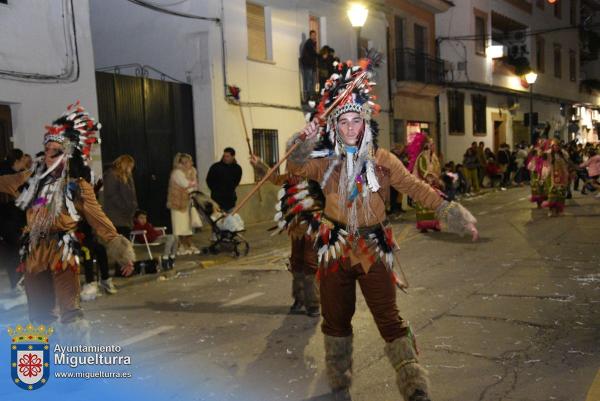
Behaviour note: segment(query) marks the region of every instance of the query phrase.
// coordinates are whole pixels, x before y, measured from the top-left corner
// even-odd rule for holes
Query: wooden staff
[[[245,136],[249,152],[250,155],[253,155],[253,150],[252,150],[249,136],[242,107],[241,103],[238,103],[240,113],[244,131]]]
[[[243,111],[242,106],[240,102],[238,102],[239,109],[243,126],[245,136],[249,152],[250,157],[254,154],[251,145],[250,141]],[[262,199],[261,192],[259,192],[259,199],[262,203]]]
[[[295,143],[288,149],[286,153],[264,176],[256,185],[239,203],[230,214],[232,215],[237,213],[260,188],[279,167],[296,149],[305,138],[302,134],[299,141]],[[351,94],[353,89],[362,82],[366,78],[367,72],[364,71],[357,75],[357,76],[353,81],[335,101],[321,114],[316,117],[321,122],[325,120],[337,106],[341,101],[347,98]]]

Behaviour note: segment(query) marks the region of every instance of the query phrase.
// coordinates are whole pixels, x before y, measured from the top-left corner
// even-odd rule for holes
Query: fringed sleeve
[[[429,185],[412,174],[406,169],[400,160],[386,151],[379,149],[378,152],[385,152],[383,156],[386,159],[383,165],[389,168],[391,177],[390,180],[390,185],[395,188],[398,192],[406,194],[426,207],[435,210],[440,206],[443,200],[441,195]]]
[[[78,206],[79,211],[101,240],[106,247],[109,260],[116,262],[118,265],[123,266],[135,260],[135,256],[132,245],[129,241],[118,233],[113,224],[103,211],[95,196],[92,186],[87,181],[80,179],[78,183],[80,190],[81,201]]]
[[[13,197],[17,197],[18,193],[18,189],[27,181],[31,174],[28,170],[24,172],[0,176],[0,192],[8,194]]]
[[[325,174],[329,160],[325,158],[314,159],[308,158],[313,150],[317,140],[313,140],[302,141],[292,153],[287,161],[287,168],[289,173],[316,181],[321,182]],[[294,145],[299,139],[300,134],[296,134],[287,142],[287,149]]]

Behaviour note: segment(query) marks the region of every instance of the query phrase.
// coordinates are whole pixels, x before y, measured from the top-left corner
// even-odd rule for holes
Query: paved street
[[[533,209],[527,198],[527,187],[496,192],[463,202],[478,217],[481,237],[478,243],[446,233],[420,234],[414,229],[413,216],[404,216],[395,222],[395,232],[401,246],[403,266],[411,285],[409,295],[398,294],[398,303],[403,316],[410,321],[417,334],[421,361],[431,373],[432,400],[499,401],[599,401],[597,376],[600,365],[600,255],[599,250],[600,200],[575,194],[562,218],[548,218],[545,211]],[[154,389],[163,377],[170,377],[170,400],[330,400],[324,374],[323,341],[318,319],[288,315],[291,276],[284,265],[289,251],[286,236],[270,237],[265,225],[250,227],[248,234],[252,247],[249,256],[234,261],[229,255],[203,256],[179,261],[179,273],[160,278],[148,276],[127,281],[116,296],[104,296],[84,307],[99,339],[114,338],[134,357],[134,367],[144,367],[152,373],[136,378]],[[362,401],[399,400],[393,372],[383,352],[383,344],[361,294],[354,321],[355,335],[353,400]],[[5,314],[10,323],[23,318],[26,308],[17,308]]]

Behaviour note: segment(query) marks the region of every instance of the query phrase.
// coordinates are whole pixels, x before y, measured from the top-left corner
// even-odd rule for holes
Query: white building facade
[[[10,0],[0,5],[0,120],[3,149],[18,148],[33,155],[42,149],[42,139],[45,128],[66,109],[67,105],[77,100],[93,115],[97,116],[97,106],[93,55],[89,22],[89,5],[87,0],[49,0],[41,2],[33,0]],[[100,154],[96,151],[94,157],[98,162]]]
[[[546,133],[549,137],[558,136],[565,140],[574,139],[576,134],[572,122],[576,109],[572,107],[582,102],[598,104],[598,98],[592,95],[581,93],[579,89],[579,42],[577,26],[579,22],[579,0],[559,1],[553,5],[541,0],[460,0],[445,13],[436,15],[437,31],[440,58],[448,61],[446,75],[448,89],[440,96],[440,114],[442,138],[442,151],[448,160],[460,162],[466,149],[473,141],[482,142],[494,151],[503,143],[515,144],[521,141],[530,142],[529,112],[530,106],[530,89],[523,75],[531,69],[538,74],[532,93],[534,127],[538,133]],[[493,58],[491,45],[502,45],[503,58]]]
[[[301,73],[299,67],[300,48],[312,28],[318,31],[318,46],[330,45],[341,60],[356,59],[357,37],[346,15],[347,3],[342,1],[309,0],[300,2],[291,0],[269,1],[220,0],[169,2],[152,1],[162,9],[154,10],[124,0],[91,0],[91,24],[96,64],[98,68],[135,63],[151,66],[179,80],[192,84],[194,103],[194,123],[196,148],[188,151],[195,154],[202,185],[210,164],[220,159],[224,148],[230,146],[236,149],[236,157],[243,169],[242,186],[238,191],[238,198],[250,188],[256,178],[248,161],[249,155],[239,106],[228,102],[225,95],[227,85],[239,86],[243,116],[252,142],[253,129],[276,134],[277,152],[279,156],[284,154],[287,140],[305,124],[305,113],[301,107]],[[361,41],[382,52],[386,52],[386,22],[384,13],[371,8],[365,25],[361,31]],[[383,110],[380,120],[384,147],[388,144],[389,106],[386,68],[382,67],[376,78],[379,86],[378,98]],[[255,220],[255,215],[242,214],[249,221]]]

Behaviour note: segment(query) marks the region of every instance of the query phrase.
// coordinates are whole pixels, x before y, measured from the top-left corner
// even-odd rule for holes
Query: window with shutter
[[[487,39],[488,34],[487,29],[488,14],[485,12],[478,9],[474,8],[475,20],[475,53],[478,55],[485,56],[486,53]]]
[[[557,79],[562,77],[562,66],[561,49],[561,45],[559,44],[554,44],[554,75]]]
[[[451,135],[464,135],[464,93],[456,91],[448,91],[448,104],[449,126],[449,131]]]
[[[545,72],[545,41],[542,37],[538,36],[536,38],[536,63],[539,74]]]
[[[473,127],[473,135],[482,136],[486,136],[486,96],[477,94],[473,94],[472,97],[472,105]]]
[[[577,66],[576,57],[576,53],[574,50],[570,50],[569,53],[569,72],[570,80],[572,81],[576,81],[577,79],[577,73],[576,64]]]
[[[248,58],[259,60],[267,60],[267,52],[265,28],[265,11],[263,6],[250,3],[246,3],[248,36]]]

